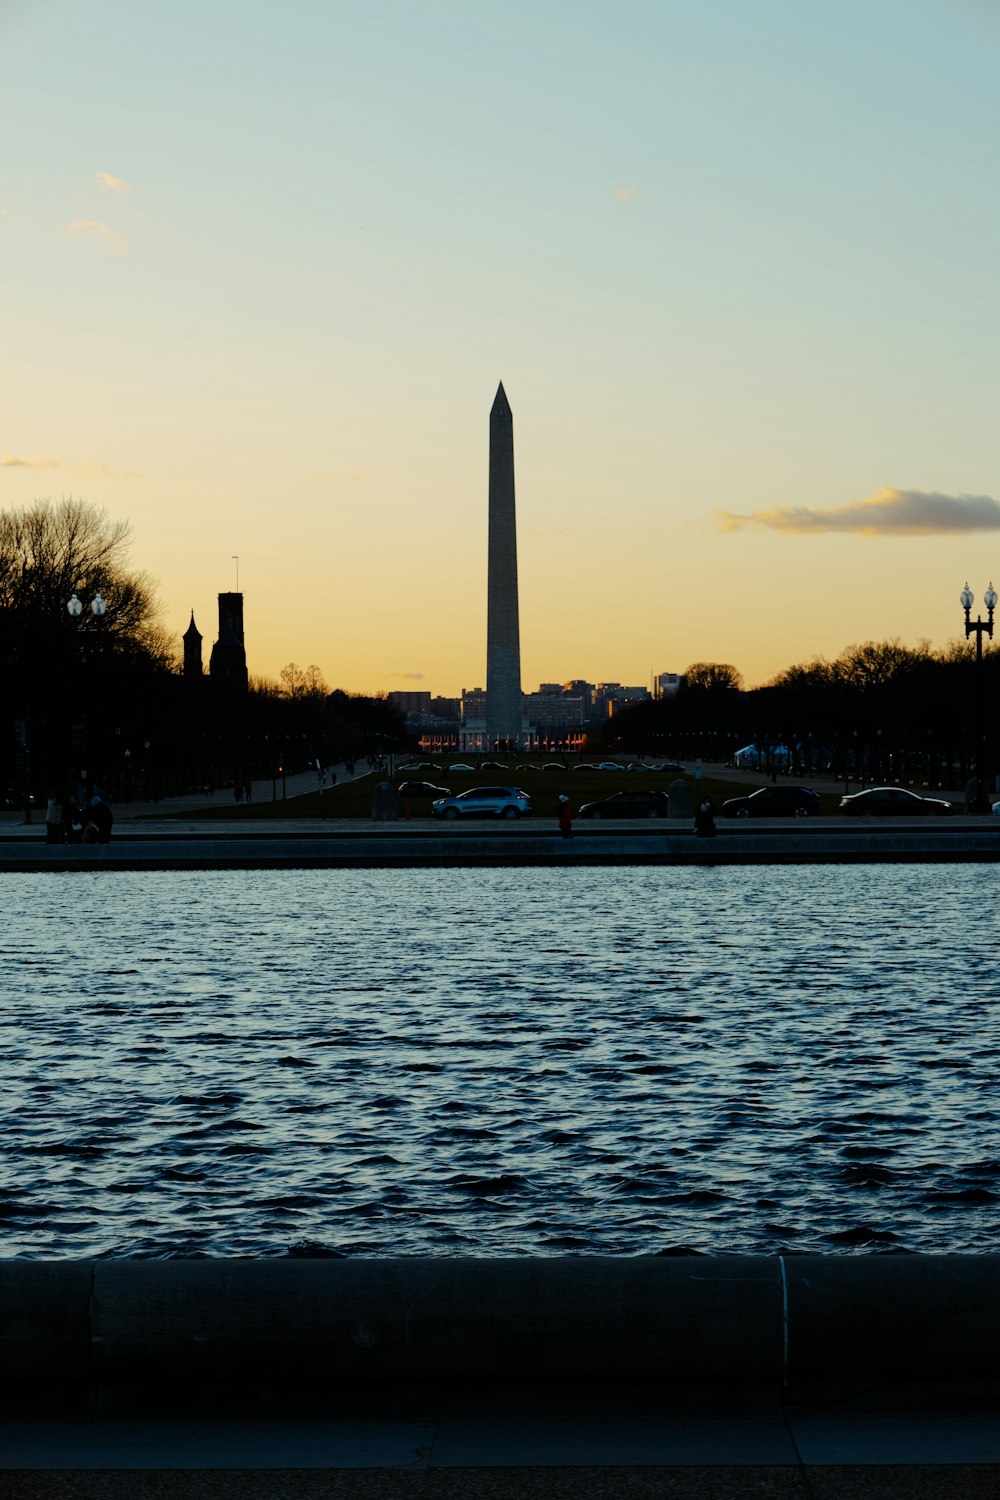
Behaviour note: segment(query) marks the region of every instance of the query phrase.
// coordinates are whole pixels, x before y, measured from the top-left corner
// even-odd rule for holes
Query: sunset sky
[[[237,553],[252,675],[317,662],[330,684],[360,691],[423,688],[450,695],[485,682],[487,415],[501,379],[514,412],[524,688],[578,676],[638,684],[701,659],[733,662],[752,686],[788,664],[875,637],[942,645],[961,631],[960,588],[1000,584],[1000,5],[994,0],[586,0],[428,1],[378,0],[0,0],[0,249],[0,506],[73,494],[132,522],[132,563],[157,579],[166,625],[182,633],[193,607],[208,648],[216,635],[216,592],[234,587]]]

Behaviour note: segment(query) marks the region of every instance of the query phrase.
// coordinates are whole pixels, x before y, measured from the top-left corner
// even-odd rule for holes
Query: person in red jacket
[[[571,839],[573,835],[572,828],[573,815],[569,798],[566,794],[561,794],[559,798],[558,827],[564,839]]]

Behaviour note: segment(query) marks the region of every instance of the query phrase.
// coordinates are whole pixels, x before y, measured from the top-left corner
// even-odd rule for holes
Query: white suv
[[[442,798],[432,803],[431,812],[433,816],[453,820],[463,816],[494,816],[512,820],[531,812],[531,803],[529,795],[518,788],[502,787],[480,787],[459,794]]]

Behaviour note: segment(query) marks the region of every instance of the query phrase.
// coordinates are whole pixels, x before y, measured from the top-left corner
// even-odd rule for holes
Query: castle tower
[[[203,674],[202,643],[203,638],[196,626],[192,609],[190,624],[183,637],[184,660],[183,665],[183,675],[185,679],[200,679]]]
[[[243,594],[234,592],[218,594],[219,620],[219,636],[211,652],[209,672],[212,681],[222,686],[247,691],[248,679],[243,628]]]
[[[243,604],[243,594],[236,592],[218,594],[219,620],[219,639],[230,628],[242,647],[244,643]]]
[[[524,728],[521,689],[512,413],[501,382],[490,415],[489,476],[488,589],[486,708],[486,737],[491,748],[497,741],[520,745]]]

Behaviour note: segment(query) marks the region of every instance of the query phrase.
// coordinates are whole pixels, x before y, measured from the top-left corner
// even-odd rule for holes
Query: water
[[[995,945],[1000,866],[809,867],[21,874],[0,876],[0,1038],[4,1059],[0,1250],[5,1256],[374,1254],[438,1255],[921,1250],[995,1251],[1000,1173],[1000,1022]]]

